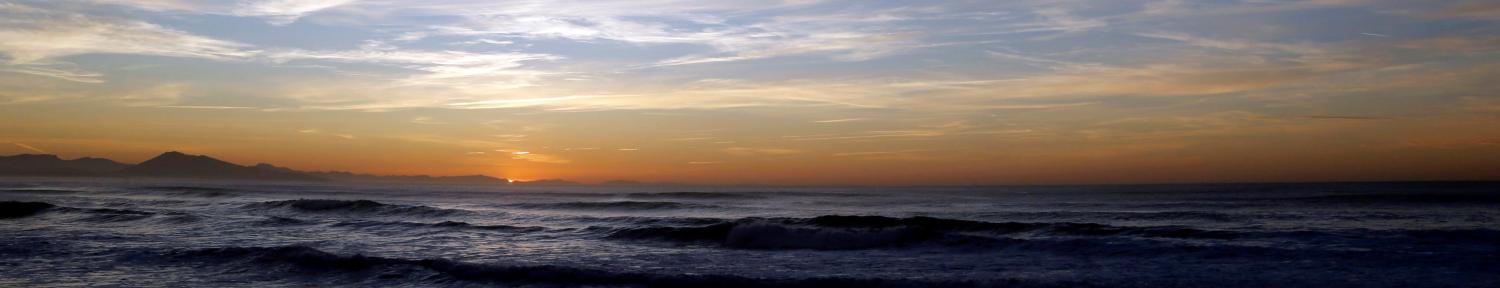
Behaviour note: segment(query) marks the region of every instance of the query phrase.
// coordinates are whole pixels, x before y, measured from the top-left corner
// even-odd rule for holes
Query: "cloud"
[[[850,157],[871,160],[904,160],[908,161],[927,160],[932,160],[937,158],[924,152],[934,151],[931,149],[908,149],[904,150],[884,151],[843,152],[833,154],[834,157]]]
[[[1492,1],[1460,1],[1456,4],[1448,5],[1440,9],[1423,14],[1422,16],[1441,19],[1446,18],[1465,18],[1487,20],[1500,20],[1500,3],[1496,3]]]
[[[52,77],[75,82],[100,83],[100,74],[79,69],[74,64],[58,59],[67,56],[89,54],[128,54],[224,60],[243,59],[253,55],[244,44],[201,36],[137,20],[105,17],[12,3],[0,3],[0,50],[6,57],[3,69],[10,71]]]
[[[51,153],[44,150],[22,143],[11,143],[16,146],[21,148],[39,153],[40,153],[46,154]]]
[[[921,125],[916,127],[905,129],[867,131],[856,133],[841,133],[810,135],[801,135],[781,136],[785,139],[795,141],[816,141],[839,140],[868,140],[891,139],[922,139],[967,133],[975,127],[964,121],[951,121],[932,125]]]
[[[549,73],[535,70],[521,69],[527,61],[555,60],[561,57],[551,55],[528,53],[478,53],[459,51],[429,51],[400,49],[375,45],[356,50],[330,51],[287,50],[268,53],[268,58],[278,62],[303,60],[314,61],[327,61],[349,63],[369,63],[391,65],[426,72],[399,80],[395,84],[399,86],[428,86],[451,87],[459,91],[466,91],[474,93],[489,93],[499,89],[507,89],[531,86],[533,81],[539,77]]]
[[[1344,120],[1357,121],[1380,120],[1389,120],[1394,118],[1386,117],[1360,116],[1344,115],[1310,115],[1308,116],[1301,116],[1306,119],[1325,120]]]
[[[361,49],[328,51],[296,50],[281,50],[266,52],[266,58],[278,63],[306,61],[340,64],[372,64],[405,69],[405,72],[390,72],[372,73],[367,76],[330,83],[325,81],[297,83],[284,88],[288,90],[277,95],[303,103],[302,108],[380,110],[422,107],[470,108],[501,108],[534,106],[546,101],[538,98],[507,97],[506,100],[492,99],[478,100],[474,98],[493,98],[503,95],[509,90],[536,86],[543,78],[556,73],[528,68],[527,63],[562,59],[556,56],[544,54],[503,52],[480,53],[460,51],[432,51],[407,49],[378,45],[367,45]]]
[[[835,119],[823,120],[811,121],[814,123],[839,123],[850,122],[863,121],[868,119],[860,118],[843,118],[841,119]]]
[[[562,39],[580,41],[608,40],[637,44],[690,44],[710,47],[716,52],[678,57],[657,62],[652,67],[741,61],[790,55],[827,53],[837,60],[854,61],[871,59],[918,46],[910,42],[919,36],[909,31],[892,30],[880,24],[903,21],[907,18],[899,15],[903,9],[828,15],[787,15],[757,18],[742,17],[738,19],[749,23],[728,23],[726,18],[739,13],[804,6],[813,2],[779,1],[742,1],[715,3],[699,1],[646,1],[630,2],[540,1],[505,3],[460,1],[443,5],[419,5],[404,8],[465,17],[464,22],[437,26],[433,34],[485,37],[511,37],[529,39]],[[379,10],[392,9],[387,7],[366,7]]]
[[[232,11],[233,15],[240,16],[263,17],[268,18],[268,22],[278,25],[290,24],[307,14],[334,7],[354,2],[356,0],[263,0],[261,1],[248,1],[242,2]]]
[[[1065,108],[1085,106],[1098,104],[1098,102],[1078,102],[1076,103],[1043,104],[999,104],[986,107],[990,109],[1001,110],[1019,110],[1042,109],[1050,109]]]
[[[34,75],[60,79],[68,81],[93,84],[104,83],[100,78],[104,75],[96,72],[83,70],[75,67],[74,63],[62,62],[46,62],[36,63],[34,62],[17,65],[8,65],[0,66],[0,71],[4,71]]]
[[[160,108],[185,109],[193,109],[216,110],[238,110],[255,109],[254,107],[232,106],[216,106],[194,105],[169,105],[165,106],[156,106]]]
[[[230,16],[264,18],[269,23],[276,25],[283,25],[290,24],[307,15],[317,12],[354,3],[359,0],[213,0],[209,1],[195,0],[89,0],[88,2],[117,5],[152,11],[160,11],[183,12],[195,14],[225,15]]]
[[[892,44],[909,42],[918,36],[911,33],[891,34],[850,33],[826,32],[828,33],[813,33],[809,35],[787,39],[746,39],[741,43],[721,44],[719,53],[704,55],[693,55],[665,60],[655,63],[655,67],[742,61],[802,54],[825,53],[835,53],[833,59],[845,61],[861,61],[881,57],[908,48]]]
[[[1500,99],[1492,98],[1470,97],[1462,97],[1460,102],[1464,110],[1475,112],[1488,113],[1500,113]]]
[[[415,124],[430,125],[435,125],[448,124],[448,123],[440,121],[435,120],[430,117],[423,116],[421,117],[416,117],[412,118],[410,122]]]
[[[527,153],[516,152],[511,154],[511,159],[527,161],[539,163],[556,164],[565,164],[572,163],[572,160],[567,159],[552,155],[533,153],[525,152]]]
[[[927,3],[863,3],[851,6],[849,1],[750,1],[716,2],[672,0],[626,1],[346,1],[169,1],[94,0],[116,6],[60,9],[56,5],[4,4],[0,46],[9,63],[0,70],[87,83],[103,83],[108,76],[62,60],[74,55],[115,53],[207,59],[286,69],[315,66],[333,73],[293,79],[246,79],[267,84],[254,90],[276,109],[346,109],[381,111],[415,108],[488,109],[533,108],[554,111],[590,111],[632,109],[714,110],[762,107],[795,108],[832,118],[853,114],[821,114],[840,110],[876,110],[957,113],[1080,108],[1115,98],[1226,95],[1297,89],[1333,89],[1345,82],[1329,78],[1390,65],[1396,49],[1418,50],[1432,58],[1436,49],[1468,53],[1493,53],[1494,39],[1453,34],[1418,42],[1396,36],[1389,48],[1368,43],[1254,38],[1266,34],[1221,32],[1216,26],[1184,27],[1179,20],[1208,15],[1255,17],[1244,13],[1270,13],[1312,8],[1363,8],[1350,1],[1236,1],[1208,3],[1153,1],[1108,5],[1046,1],[938,1]],[[372,34],[362,45],[337,39],[256,46],[189,33],[145,21],[168,18],[212,22],[196,15],[257,17],[284,24],[321,11],[346,19],[317,23]],[[760,61],[729,73],[706,65],[771,59],[805,55],[819,60],[790,62]],[[879,138],[926,134],[893,129],[887,133],[837,136]],[[1028,66],[1025,70],[985,67],[996,62]],[[887,58],[879,63],[829,63],[822,60],[859,61]],[[27,33],[81,35],[76,37],[19,35]],[[967,61],[980,56],[994,61]],[[1069,49],[1036,49],[1060,45]],[[652,52],[637,56],[634,48]],[[1238,35],[1231,39],[1206,35]]]
[[[1395,46],[1401,48],[1421,52],[1454,53],[1467,53],[1471,54],[1490,53],[1500,51],[1500,37],[1492,36],[1466,35],[1449,35],[1447,36],[1405,40]]]
[[[731,147],[720,150],[728,154],[738,156],[778,156],[798,154],[803,153],[803,151],[793,149],[779,148],[764,148],[742,147]]]
[[[168,106],[179,102],[189,85],[182,83],[164,83],[126,93],[113,99],[114,101],[129,106]]]

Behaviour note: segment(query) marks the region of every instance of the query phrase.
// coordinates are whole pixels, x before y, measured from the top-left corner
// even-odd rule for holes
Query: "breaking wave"
[[[880,279],[835,278],[769,279],[726,275],[664,274],[617,272],[595,269],[548,265],[520,266],[468,263],[442,259],[402,259],[359,255],[343,256],[304,246],[282,246],[278,247],[230,247],[168,252],[165,256],[172,259],[201,262],[226,268],[224,273],[244,273],[246,265],[254,268],[247,271],[284,271],[314,274],[318,277],[328,277],[330,273],[340,273],[344,277],[367,277],[371,279],[357,279],[392,285],[423,285],[452,284],[456,281],[525,286],[568,287],[586,286],[599,287],[873,287],[979,287],[1004,285],[1012,287],[1067,286],[1060,284],[1044,285],[1008,280],[998,283]]]
[[[506,207],[529,209],[550,209],[573,210],[658,210],[681,209],[711,208],[716,206],[709,205],[672,202],[638,201],[615,201],[611,202],[571,202],[549,203],[521,203],[502,205]]]
[[[671,199],[675,198],[680,199],[757,199],[766,198],[765,196],[748,193],[720,192],[659,192],[655,193],[632,193],[626,194],[626,197],[632,198],[649,199]]]
[[[1330,204],[1361,205],[1375,205],[1379,204],[1398,205],[1425,204],[1452,204],[1475,205],[1489,205],[1500,204],[1500,195],[1494,194],[1433,193],[1421,194],[1404,193],[1400,194],[1366,194],[1336,195],[1290,198],[1282,198],[1301,203]]]
[[[31,216],[43,212],[56,206],[52,204],[43,202],[28,202],[4,201],[0,203],[0,219],[9,218],[18,218]]]
[[[160,192],[166,192],[171,195],[176,196],[199,197],[209,198],[228,197],[238,196],[237,189],[214,187],[184,186],[148,186],[141,189]]]
[[[84,215],[84,217],[77,220],[84,222],[103,223],[127,222],[150,218],[157,215],[157,213],[143,211],[123,209],[101,208],[84,208],[58,207],[59,211]]]
[[[310,221],[293,218],[277,216],[269,216],[264,219],[259,220],[254,222],[254,225],[261,226],[293,226],[314,224]]]
[[[1239,236],[1236,232],[1206,230],[1178,227],[1125,227],[1088,223],[1026,223],[1010,222],[998,223],[926,217],[897,218],[877,216],[822,216],[813,218],[749,218],[697,227],[650,227],[617,229],[606,236],[611,239],[659,240],[686,243],[705,243],[745,249],[789,249],[848,250],[903,246],[918,244],[962,245],[991,243],[1005,240],[993,236],[1028,235],[1099,237],[1106,236],[1127,236],[1148,238],[1203,239],[1231,239]]]
[[[316,213],[340,213],[378,215],[426,216],[443,216],[463,213],[467,211],[437,208],[425,206],[416,206],[388,204],[367,200],[337,200],[315,199],[300,199],[298,200],[291,200],[273,201],[249,204],[244,207],[252,209],[285,209],[299,212]]]
[[[27,194],[46,194],[53,195],[72,194],[81,193],[81,191],[63,189],[47,188],[16,188],[12,189],[0,189],[0,192],[6,193]]]
[[[543,227],[523,226],[497,225],[474,225],[466,222],[452,221],[447,221],[436,223],[398,222],[364,221],[346,221],[333,224],[332,226],[337,227],[374,228],[415,229],[447,229],[480,230],[510,232],[521,233],[543,231],[547,229]]]

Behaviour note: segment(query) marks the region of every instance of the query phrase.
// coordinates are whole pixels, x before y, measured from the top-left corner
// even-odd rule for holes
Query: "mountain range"
[[[100,176],[125,169],[131,165],[125,164],[102,158],[82,158],[71,160],[63,160],[55,155],[39,154],[23,154],[11,156],[0,156],[0,175],[37,176]]]
[[[65,160],[55,155],[41,154],[25,154],[10,156],[0,156],[0,176],[96,177],[178,178],[277,181],[328,181],[351,182],[396,182],[474,184],[509,184],[510,180],[481,175],[453,176],[432,176],[422,175],[384,176],[337,171],[323,172],[306,172],[264,163],[251,166],[239,165],[203,155],[193,155],[171,151],[135,165],[126,164],[107,159],[88,157],[70,160]]]

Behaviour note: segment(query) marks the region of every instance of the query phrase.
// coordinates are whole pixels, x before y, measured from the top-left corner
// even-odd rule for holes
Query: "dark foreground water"
[[[379,185],[308,185],[102,180],[0,179],[0,287],[93,286],[265,287],[270,286],[406,286],[889,287],[1042,286],[1169,287],[1500,287],[1500,183],[1413,183],[833,189],[633,187],[509,188]]]

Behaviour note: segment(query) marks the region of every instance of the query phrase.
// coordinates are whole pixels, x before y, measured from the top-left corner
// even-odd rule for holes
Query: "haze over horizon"
[[[383,174],[484,175],[520,180],[561,179],[594,182],[617,179],[704,184],[792,184],[924,185],[1411,180],[1500,180],[1500,86],[1485,80],[1500,79],[1500,5],[1492,1],[1325,0],[1321,1],[773,1],[405,1],[383,0],[250,1],[110,0],[0,1],[0,155],[40,153],[138,163],[167,150],[206,155],[240,164],[270,163],[295,169]]]

